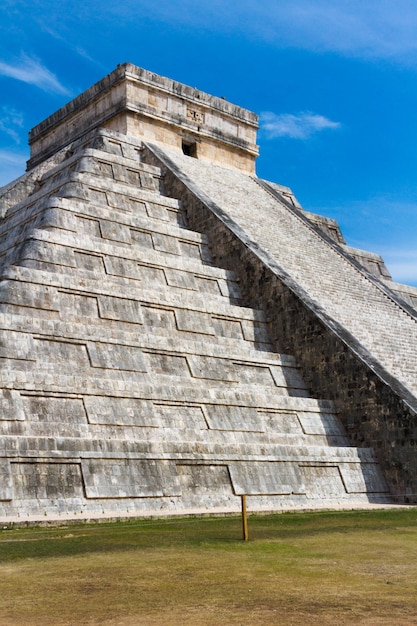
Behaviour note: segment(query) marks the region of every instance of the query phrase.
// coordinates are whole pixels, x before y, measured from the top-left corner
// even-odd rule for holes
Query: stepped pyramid
[[[240,508],[240,495],[247,495],[251,510],[362,504],[370,502],[416,501],[415,415],[417,407],[417,290],[392,282],[381,256],[347,247],[336,221],[304,212],[289,188],[258,179],[255,174],[257,117],[248,110],[125,63],[31,131],[31,156],[27,173],[0,190],[2,209],[0,237],[1,406],[0,423],[0,518],[32,519],[85,516],[228,511]]]

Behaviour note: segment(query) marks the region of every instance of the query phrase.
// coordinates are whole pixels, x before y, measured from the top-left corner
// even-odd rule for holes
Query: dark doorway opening
[[[183,140],[182,143],[182,150],[184,155],[192,157],[197,158],[197,144],[192,142],[188,142]]]

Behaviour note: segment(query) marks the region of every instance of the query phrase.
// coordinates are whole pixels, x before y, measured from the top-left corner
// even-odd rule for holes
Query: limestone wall
[[[213,253],[218,262],[236,272],[248,301],[265,307],[276,349],[296,355],[311,393],[331,398],[339,410],[352,442],[373,447],[393,492],[405,501],[417,501],[417,456],[415,450],[417,401],[414,393],[415,375],[407,374],[415,360],[415,318],[398,304],[393,293],[390,299],[371,282],[367,288],[374,293],[372,300],[363,287],[370,278],[353,264],[348,283],[337,268],[337,255],[328,248],[326,240],[321,244],[325,253],[322,258],[306,243],[302,244],[304,224],[298,220],[297,230],[285,228],[277,204],[273,230],[267,213],[261,211],[268,201],[253,187],[251,195],[248,190],[251,184],[242,178],[240,186],[235,179],[233,186],[225,173],[203,172],[195,162],[153,149],[149,157],[151,163],[164,163],[165,184],[174,196],[183,198],[190,223],[197,230],[205,229],[213,242]],[[269,248],[262,247],[263,227],[269,235]],[[325,307],[334,292],[335,301],[332,313]],[[296,276],[289,274],[296,262]],[[400,330],[398,324],[402,318],[405,326]],[[361,285],[355,289],[356,274]],[[250,222],[252,234],[245,228]],[[236,196],[241,192],[240,201],[236,203]],[[218,183],[223,175],[224,185]]]
[[[139,138],[162,142],[181,151],[183,142],[193,145],[200,158],[244,171],[253,173],[258,152],[256,144],[257,116],[253,113],[226,101],[169,79],[157,75],[127,63],[119,66],[110,74],[32,129],[30,135],[31,157],[28,163],[29,169],[40,163],[62,147],[84,135],[94,128],[103,127]]]
[[[144,162],[142,144],[137,139],[101,129],[85,140],[73,143],[64,160],[40,176],[36,187],[24,200],[8,208],[0,224],[1,279],[0,283],[1,375],[0,402],[0,519],[33,520],[83,516],[181,513],[190,509],[206,512],[239,510],[239,494],[247,494],[250,509],[273,509],[391,501],[372,450],[352,447],[331,401],[310,395],[294,358],[272,347],[264,309],[245,300],[236,273],[213,257],[209,219],[200,232],[192,230],[181,199],[169,195],[170,182],[155,165]],[[220,247],[225,240],[219,231]]]

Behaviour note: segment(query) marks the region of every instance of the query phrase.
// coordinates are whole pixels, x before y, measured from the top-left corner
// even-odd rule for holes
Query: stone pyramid
[[[1,327],[0,518],[42,519],[239,510],[241,495],[246,495],[251,510],[362,505],[371,502],[412,501],[416,492],[415,423],[416,401],[417,290],[393,283],[380,256],[347,248],[336,222],[303,212],[289,188],[259,180],[254,174],[256,115],[224,101],[126,63],[32,130],[28,172],[2,189],[0,313]]]

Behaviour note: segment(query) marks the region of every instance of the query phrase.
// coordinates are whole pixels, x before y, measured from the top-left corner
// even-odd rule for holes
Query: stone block
[[[76,463],[46,462],[18,462],[12,464],[12,473],[13,491],[14,497],[19,500],[34,499],[49,500],[70,498],[76,496],[82,499],[83,495],[83,489],[80,464]]]
[[[176,472],[175,463],[167,461],[150,459],[143,460],[135,459],[82,459],[82,470],[87,498],[135,498],[177,496],[181,495],[181,490]]]
[[[168,286],[181,288],[182,289],[195,291],[198,289],[197,284],[196,277],[191,273],[169,268],[165,268],[164,273]]]
[[[12,480],[11,467],[9,460],[4,458],[0,458],[0,501],[7,501],[12,500],[14,496]]]
[[[379,468],[376,463],[347,463],[339,465],[340,471],[347,493],[360,493],[367,494],[389,492],[388,486],[382,476]]]
[[[341,422],[336,415],[325,413],[312,413],[299,411],[297,415],[303,430],[306,434],[313,435],[342,436],[342,437],[346,436],[346,432]]]
[[[116,257],[112,257],[106,256],[104,259],[105,272],[110,275],[124,277],[133,278],[139,280],[140,278],[140,273],[142,270],[142,266],[139,266],[138,263],[133,260]]]
[[[20,306],[55,311],[59,310],[59,302],[58,293],[56,289],[52,287],[33,284],[29,286],[25,283],[5,280],[0,282],[0,301],[3,303],[8,303]]]
[[[206,419],[210,429],[229,431],[241,431],[245,432],[249,431],[256,432],[265,432],[265,425],[262,416],[258,414],[256,408],[244,406],[216,405],[206,404],[203,409]]]
[[[195,431],[207,430],[207,424],[201,406],[193,406],[182,404],[170,404],[166,402],[153,402],[153,408],[154,412],[158,419],[161,426],[171,429],[171,432],[188,430]]]
[[[223,381],[232,381],[237,382],[237,376],[233,374],[226,360],[213,358],[206,356],[199,356],[190,355],[187,359],[191,374],[195,378]]]
[[[98,308],[100,317],[106,319],[111,319],[129,322],[137,324],[143,324],[143,319],[140,302],[133,300],[120,298],[109,296],[98,296]]]
[[[178,355],[166,353],[148,352],[146,356],[150,370],[156,374],[165,374],[175,376],[184,376],[189,377],[190,371],[186,357]]]
[[[110,240],[129,244],[132,242],[131,233],[129,227],[126,225],[106,220],[101,220],[100,224],[101,228],[102,238]]]
[[[201,247],[198,243],[194,243],[187,241],[179,241],[180,253],[188,257],[199,260],[203,258],[201,252]],[[209,260],[207,255],[209,254],[205,253],[204,260]]]
[[[88,353],[92,367],[97,368],[132,371],[137,372],[147,372],[147,367],[143,353],[141,349],[133,346],[121,345],[111,343],[87,342]]]
[[[202,292],[216,296],[220,296],[223,295],[220,288],[218,279],[208,278],[209,277],[195,275],[193,279],[193,286],[192,288]]]
[[[148,231],[146,231],[134,228],[130,229],[132,244],[134,245],[138,245],[142,247],[151,249],[153,246],[152,234]]]
[[[298,413],[286,411],[275,411],[263,409],[261,413],[264,420],[266,430],[272,433],[293,434],[302,436],[303,432],[297,414]]]
[[[90,237],[102,238],[102,234],[100,226],[100,220],[96,219],[87,218],[83,216],[76,216],[77,222],[78,227],[81,232]]]
[[[144,264],[140,263],[136,264],[139,279],[140,279],[145,287],[156,288],[166,285],[166,278],[164,270],[162,268]]]
[[[74,254],[75,261],[77,268],[91,272],[96,273],[100,275],[105,273],[104,261],[102,256],[83,252],[75,251]]]
[[[77,424],[87,424],[87,418],[85,409],[82,398],[55,397],[51,396],[27,395],[22,397],[22,402],[26,419],[32,422],[52,423],[59,422],[74,426]]]
[[[109,205],[107,197],[106,192],[101,190],[102,189],[90,187],[85,189],[84,195],[85,199],[89,200],[92,204],[99,205],[107,206]]]
[[[22,249],[20,257],[21,260],[30,260],[52,264],[57,266],[58,271],[59,266],[70,267],[76,267],[74,251],[69,248],[44,241],[32,239]]]
[[[296,463],[274,462],[242,462],[229,463],[229,467],[233,488],[236,495],[279,495],[302,494],[306,491],[303,481],[302,474],[298,468]]]
[[[158,204],[153,202],[147,202],[146,207],[147,213],[149,217],[160,220],[166,221],[170,221],[170,217],[168,213],[168,207],[162,204]]]
[[[322,464],[318,465],[311,464],[299,466],[304,479],[307,498],[320,500],[346,498],[347,492],[341,476],[339,466],[333,465],[326,465]]]
[[[237,380],[241,383],[246,384],[253,384],[269,386],[275,383],[274,379],[271,373],[271,368],[267,366],[255,364],[238,362],[236,360],[231,367]]]
[[[174,237],[160,233],[153,233],[152,236],[154,249],[165,253],[172,254],[179,256],[180,254],[180,248],[178,242],[178,240]]]
[[[28,333],[11,331],[9,330],[3,330],[0,339],[0,358],[8,358],[22,360],[35,360],[35,346],[32,335]]]
[[[90,364],[86,344],[82,342],[73,341],[67,341],[45,338],[38,338],[34,340],[34,354],[39,363],[49,363],[58,366],[66,371],[75,370],[79,368],[89,368]]]
[[[183,463],[178,463],[176,467],[182,494],[185,499],[188,495],[192,495],[195,503],[197,495],[199,503],[212,503],[213,496],[217,495],[220,501],[224,501],[224,497],[228,497],[235,495],[233,491],[229,471],[227,465],[211,465],[200,463],[189,464]]]
[[[21,421],[26,419],[21,396],[18,390],[11,389],[2,389],[0,392],[0,421]]]
[[[153,410],[153,403],[149,400],[133,398],[94,396],[84,396],[84,404],[87,412],[88,422],[92,424],[117,425],[136,427],[157,427],[161,426],[160,420]]]
[[[98,318],[98,306],[97,297],[75,293],[60,291],[59,294],[59,306],[61,319],[76,318],[83,318],[87,317]]]
[[[175,314],[176,323],[178,330],[185,331],[207,335],[215,335],[215,332],[210,315],[202,312],[192,310],[176,309]]]
[[[144,324],[149,327],[159,327],[167,329],[176,329],[176,320],[174,310],[164,308],[156,306],[142,306],[142,311]]]

